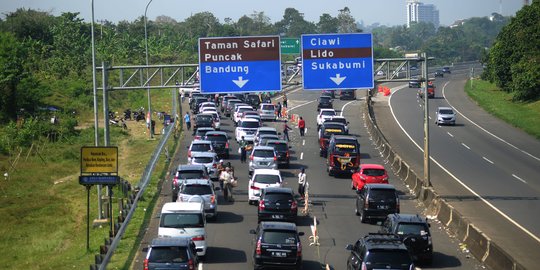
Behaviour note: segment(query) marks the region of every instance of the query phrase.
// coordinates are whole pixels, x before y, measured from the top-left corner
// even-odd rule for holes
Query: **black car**
[[[333,108],[332,99],[331,97],[327,96],[322,96],[317,100],[319,101],[317,107],[317,111],[318,111],[323,108],[327,108],[331,109]]]
[[[258,108],[260,103],[261,103],[261,99],[260,99],[259,95],[255,94],[248,94],[245,98],[245,103],[249,104],[251,106],[255,109],[257,109]]]
[[[213,129],[213,122],[214,124],[213,117],[211,114],[197,114],[195,118],[194,129],[194,133],[198,128],[205,127],[212,127]]]
[[[342,100],[354,100],[356,99],[355,90],[353,89],[350,89],[346,90],[342,90],[340,91],[340,95],[339,99]]]
[[[442,70],[443,73],[446,73],[451,74],[450,67],[443,67]]]
[[[197,114],[199,111],[199,107],[201,103],[209,101],[207,100],[209,99],[203,96],[197,96],[193,98],[192,97],[190,104],[190,108],[193,114]]]
[[[319,145],[320,151],[319,153],[321,157],[326,157],[327,155],[328,146],[330,138],[333,135],[343,135],[347,134],[347,129],[345,125],[341,123],[335,122],[324,122],[322,126],[320,127],[318,136],[319,140]]]
[[[238,103],[243,103],[240,99],[234,98],[236,99],[229,99],[226,104],[224,111],[225,116],[229,117],[233,113],[234,105]]]
[[[328,146],[327,155],[327,170],[329,177],[339,173],[347,173],[351,174],[357,171],[360,165],[360,145],[357,140],[355,136],[339,135],[332,135],[329,142]]]
[[[205,136],[207,132],[211,131],[215,131],[215,129],[211,127],[199,127],[201,128],[197,128],[193,139],[196,140],[202,140]]]
[[[204,140],[211,141],[214,150],[219,157],[228,159],[230,155],[229,146],[229,139],[227,133],[223,131],[211,131],[206,133]]]
[[[351,252],[351,253],[347,261],[347,270],[363,270],[386,269],[390,269],[411,270],[415,269],[413,261],[407,249],[399,237],[393,234],[388,234],[370,233],[362,238],[358,239],[354,245],[350,244],[345,248]]]
[[[281,165],[285,165],[283,166],[289,167],[290,163],[290,155],[289,150],[290,148],[287,141],[283,140],[267,140],[265,144],[266,146],[270,146],[274,148],[276,153],[277,153],[277,162],[278,166]]]
[[[143,263],[143,268],[150,270],[197,269],[198,268],[199,260],[196,254],[196,248],[194,243],[190,237],[176,237],[172,238],[157,238],[153,239],[150,246],[148,247],[147,254]]]
[[[335,98],[335,90],[323,90],[321,94],[321,96],[325,96],[326,95],[332,97],[330,98]]]
[[[179,165],[173,179],[171,188],[172,192],[172,202],[176,202],[178,196],[179,188],[181,181],[189,179],[210,179],[210,177],[207,168],[203,165],[196,165],[187,164],[183,165]]]
[[[359,216],[362,223],[375,219],[384,220],[388,214],[399,213],[400,211],[400,205],[397,191],[393,185],[387,184],[366,184],[362,189],[357,191],[355,214]]]
[[[297,216],[297,203],[294,197],[294,194],[291,188],[279,187],[267,187],[261,191],[261,193],[258,208],[258,222],[265,220],[276,220],[281,221],[296,222]]]
[[[275,267],[291,269],[302,269],[302,245],[299,237],[305,234],[302,232],[298,232],[295,224],[286,222],[265,221],[260,223],[256,230],[250,230],[250,233],[256,235],[255,241],[255,246],[253,255],[254,269],[262,269],[266,267],[276,268]]]
[[[436,77],[442,77],[440,78],[444,77],[444,72],[441,70],[437,70],[434,75]]]
[[[430,225],[426,218],[422,218],[420,215],[404,214],[390,214],[383,223],[379,231],[381,233],[395,234],[401,239],[409,251],[414,260],[420,262],[420,263],[431,264],[433,256],[433,250],[432,239],[430,231]]]

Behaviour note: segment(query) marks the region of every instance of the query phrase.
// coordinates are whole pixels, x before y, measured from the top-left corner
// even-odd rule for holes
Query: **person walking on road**
[[[300,136],[303,137],[305,133],[305,120],[301,117],[300,116],[298,123],[299,133],[300,131]]]
[[[276,106],[277,116],[279,118],[281,118],[281,113],[282,107],[280,102],[278,102]]]
[[[285,93],[283,95],[283,107],[287,108],[288,107],[287,104],[287,97]]]
[[[185,116],[184,117],[184,121],[186,124],[187,130],[190,130],[191,128],[191,118],[189,112],[186,112]]]
[[[283,139],[287,141],[291,141],[290,140],[288,132],[289,130],[293,130],[287,125],[287,120],[285,120],[283,127]]]
[[[223,195],[226,200],[228,201],[232,201],[232,183],[234,180],[234,176],[232,172],[230,167],[226,167],[225,171],[223,171],[220,175],[219,179],[222,183],[224,187],[222,191],[223,191]]]
[[[242,136],[240,143],[239,141],[240,153],[240,159],[241,163],[245,163],[247,158],[247,150],[246,152],[247,143],[244,136]]]
[[[298,175],[298,192],[300,196],[304,199],[307,182],[307,176],[305,172],[305,168],[302,168],[299,174]]]

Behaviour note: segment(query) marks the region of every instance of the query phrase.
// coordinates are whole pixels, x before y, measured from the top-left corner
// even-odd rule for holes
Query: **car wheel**
[[[351,181],[351,188],[352,190],[356,190],[356,186],[355,188],[354,183],[355,182]]]
[[[366,223],[367,221],[367,219],[366,219],[364,211],[362,211],[364,210],[360,211],[360,219],[361,223]]]
[[[176,202],[177,198],[177,196],[173,195],[172,198],[172,202]]]
[[[334,176],[334,172],[330,169],[328,171],[328,175],[330,176]]]
[[[358,216],[360,215],[360,213],[358,209],[358,207],[356,204],[355,211],[355,215]]]

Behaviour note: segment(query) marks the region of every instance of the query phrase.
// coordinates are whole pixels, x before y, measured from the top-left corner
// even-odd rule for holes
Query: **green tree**
[[[317,27],[318,33],[337,33],[338,31],[338,19],[331,16],[330,14],[325,13],[320,16],[319,21],[317,24]]]
[[[338,29],[337,29],[339,33],[351,33],[362,32],[360,31],[362,30],[358,29],[357,24],[355,20],[352,16],[348,7],[344,7],[343,9],[339,10],[340,12],[337,17],[338,23]]]
[[[297,10],[293,8],[287,8],[284,13],[283,19],[275,23],[275,27],[278,33],[285,36],[290,37],[299,37],[303,34],[308,34],[316,32],[316,27],[314,23],[305,21],[302,14]]]

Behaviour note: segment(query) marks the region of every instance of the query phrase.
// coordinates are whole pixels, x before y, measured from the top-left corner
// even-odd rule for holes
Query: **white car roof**
[[[335,110],[333,109],[321,109],[319,113],[320,116],[323,112],[328,111],[333,111],[335,114]]]
[[[203,206],[203,202],[168,202],[170,203],[165,203],[162,208],[162,213],[172,212],[176,212],[189,211],[199,212],[204,209]]]
[[[277,175],[281,176],[280,171],[275,169],[255,169],[253,173],[253,175],[259,174],[268,175]]]
[[[438,107],[438,110],[454,110],[450,107]]]
[[[191,145],[192,143],[192,145],[195,144],[212,144],[212,142],[207,140],[194,140],[196,141],[192,141]]]
[[[273,127],[260,127],[259,126],[258,131],[262,130],[273,131],[277,131],[277,129]]]
[[[243,122],[260,122],[256,119],[252,118],[244,118],[240,120]]]
[[[192,155],[192,157],[215,157],[218,155],[214,152],[193,152]]]

